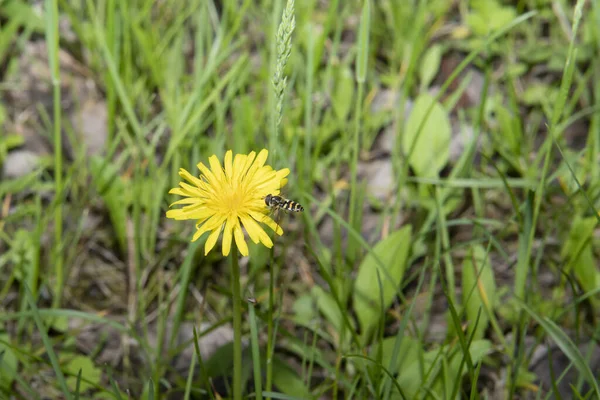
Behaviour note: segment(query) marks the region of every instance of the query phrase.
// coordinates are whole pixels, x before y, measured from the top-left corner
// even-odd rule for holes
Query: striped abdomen
[[[287,211],[298,212],[302,212],[304,209],[300,204],[294,201],[284,198],[280,196],[268,194],[265,198],[265,203],[268,207],[276,209],[277,208],[283,209]]]

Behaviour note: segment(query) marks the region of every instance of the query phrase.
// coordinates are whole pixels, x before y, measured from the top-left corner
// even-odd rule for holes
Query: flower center
[[[239,213],[241,208],[243,208],[245,203],[245,195],[238,190],[233,190],[224,198],[224,202],[223,206],[230,215]]]

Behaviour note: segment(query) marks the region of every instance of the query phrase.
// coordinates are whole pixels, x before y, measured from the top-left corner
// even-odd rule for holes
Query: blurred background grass
[[[164,217],[180,166],[191,171],[212,154],[270,149],[269,164],[293,170],[284,195],[305,205],[302,216],[282,215],[284,233],[272,251],[254,245],[240,262],[244,303],[244,395],[277,398],[600,398],[599,297],[600,114],[596,99],[600,94],[600,5],[597,1],[529,0],[468,0],[296,1],[290,57],[285,68],[277,69],[277,31],[283,11],[295,2],[279,0],[47,1],[0,0],[0,271],[0,394],[9,399],[75,398],[122,399],[220,398],[231,394],[231,299],[228,264],[216,251],[203,257],[203,241],[189,243],[194,223],[174,223]],[[272,85],[276,76],[288,78],[286,91]]]

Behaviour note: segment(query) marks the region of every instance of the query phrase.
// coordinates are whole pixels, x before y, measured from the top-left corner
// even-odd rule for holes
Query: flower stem
[[[269,303],[267,321],[268,328],[267,337],[266,362],[266,381],[265,390],[270,392],[272,388],[272,361],[274,346],[274,299],[274,251],[272,247],[269,266],[270,270],[269,277]],[[270,397],[266,398],[270,400]]]
[[[231,256],[231,284],[233,307],[233,328],[234,332],[233,347],[233,400],[242,400],[242,366],[241,323],[241,299],[240,274],[238,260],[238,253],[236,245],[232,243]]]

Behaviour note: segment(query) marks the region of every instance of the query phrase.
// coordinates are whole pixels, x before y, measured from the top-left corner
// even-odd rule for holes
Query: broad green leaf
[[[577,258],[574,262],[573,269],[576,279],[586,293],[591,292],[600,288],[600,273],[597,268],[598,263],[595,258],[591,243],[587,243]],[[598,297],[596,296],[590,298],[594,305],[598,305]]]
[[[412,360],[406,367],[399,371],[399,375],[397,380],[405,395],[410,399],[415,398],[420,389],[423,390],[432,391],[436,395],[429,398],[444,398],[443,392],[449,393],[452,389],[451,384],[459,380],[465,375],[466,371],[464,367],[459,371],[459,367],[464,356],[462,349],[456,345],[452,347],[446,346],[429,351],[423,355],[423,370],[427,376],[427,382],[423,381],[425,377],[421,373],[420,359]],[[485,356],[491,352],[492,346],[491,342],[487,340],[477,340],[472,342],[469,348],[469,354],[474,364],[480,362]]]
[[[205,362],[205,372],[208,376],[212,377],[219,376],[231,376],[232,372],[233,362],[233,343],[229,342],[218,348]]]
[[[391,304],[397,293],[405,271],[407,260],[411,246],[411,239],[412,231],[411,226],[406,226],[392,234],[375,245],[372,252],[367,255],[359,267],[354,287],[353,298],[353,303],[360,325],[363,337],[367,339],[376,326],[382,314]],[[379,289],[384,290],[381,295]],[[383,304],[380,303],[383,297]],[[381,262],[381,266],[377,261]]]
[[[4,343],[10,343],[10,339],[7,333],[2,333],[0,336],[0,388],[9,389],[16,375],[17,371],[18,361],[14,352],[11,347],[10,347]]]
[[[7,1],[9,2],[0,1],[3,7],[2,12],[3,16],[7,18],[9,21],[18,20],[20,24],[23,24],[37,33],[42,33],[44,30],[44,22],[32,4],[26,1]]]
[[[0,139],[0,143],[4,146],[6,150],[10,150],[17,147],[21,146],[23,144],[25,140],[23,135],[11,134],[7,134],[7,135]]]
[[[274,358],[273,379],[274,384],[281,392],[298,398],[307,399],[312,397],[309,390],[302,379],[298,375],[295,371],[278,358]]]
[[[316,315],[314,307],[314,303],[312,297],[308,294],[304,294],[295,299],[293,304],[294,320],[299,324],[308,326],[313,319],[314,319]]]
[[[48,326],[52,327],[52,329],[62,333],[64,333],[68,330],[68,326],[69,320],[67,316],[63,315],[58,316],[53,315],[49,316],[43,316],[44,323]]]
[[[416,339],[405,335],[402,339],[396,361],[396,365],[389,368],[396,340],[396,337],[389,337],[384,339],[382,343],[382,365],[387,368],[392,373],[403,370],[415,360],[417,360],[423,350],[420,342]],[[371,358],[375,358],[378,346],[372,346]]]
[[[441,169],[447,164],[449,157],[449,148],[451,136],[451,125],[446,111],[430,94],[422,94],[417,99],[407,121],[405,132],[402,139],[403,152],[408,156],[408,162],[419,177],[437,177]],[[431,113],[426,115],[432,105]]]
[[[354,100],[355,83],[351,72],[348,67],[343,67],[338,70],[337,78],[332,99],[332,107],[336,118],[340,121],[346,121],[351,107]]]
[[[11,248],[6,254],[9,260],[14,264],[15,268],[14,272],[15,276],[18,281],[28,281],[31,277],[31,271],[36,263],[37,255],[35,240],[31,232],[24,229],[18,229],[14,234]]]
[[[532,84],[528,85],[518,99],[526,105],[533,106],[537,106],[547,104],[548,101],[555,101],[557,97],[558,93],[557,89],[552,87],[545,83],[539,83],[533,82]]]
[[[514,122],[519,120],[515,117],[512,112],[502,105],[499,105],[494,109],[501,128],[501,135],[498,139],[498,145],[508,148],[513,156],[521,156],[522,148],[522,133],[518,125],[516,127]]]
[[[440,66],[442,55],[442,47],[437,44],[430,47],[425,53],[422,60],[421,67],[419,71],[422,91],[426,90],[429,86],[435,77],[438,73]]]
[[[97,156],[91,158],[90,169],[96,189],[102,198],[109,212],[109,216],[115,232],[118,243],[122,251],[126,251],[126,210],[128,205],[126,195],[130,193],[132,189],[126,186],[122,179],[116,166],[109,161]]]
[[[561,250],[561,256],[566,262],[568,267],[578,258],[579,254],[591,239],[597,224],[597,219],[594,217],[583,218],[579,216],[576,216],[573,221],[569,235]]]
[[[494,308],[494,300],[496,297],[496,287],[493,272],[489,260],[489,256],[483,247],[477,245],[472,247],[463,263],[462,272],[462,298],[463,304],[466,310],[466,315],[468,322],[468,331],[470,335],[475,328],[475,339],[482,339],[489,324],[489,319],[485,310],[487,309],[493,312]],[[478,322],[478,314],[480,314]]]
[[[443,364],[445,369],[438,375],[433,384],[433,390],[443,398],[450,398],[455,385],[461,385],[461,380],[467,374],[466,361],[463,362],[464,356],[464,350],[458,346],[452,352],[449,361]],[[474,365],[478,364],[482,359],[492,351],[492,343],[488,340],[474,340],[469,347],[469,355]],[[460,390],[458,390],[456,400],[460,399]]]
[[[564,148],[562,152],[563,158],[554,175],[558,181],[562,189],[567,196],[572,196],[575,192],[579,191],[579,185],[583,185],[585,182],[590,169],[588,165],[587,157],[581,155],[577,152]]]
[[[320,286],[314,286],[312,289],[312,295],[316,303],[319,310],[325,317],[333,326],[339,334],[344,323],[342,315],[338,306],[335,300],[330,293],[325,292]]]
[[[70,389],[74,391],[76,387],[77,377],[80,369],[82,372],[80,386],[80,393],[83,393],[87,390],[94,387],[100,383],[101,375],[101,370],[97,368],[89,357],[83,356],[76,356],[65,366],[70,376],[66,379]]]
[[[593,235],[597,225],[597,219],[593,217],[584,218],[576,216],[566,241],[561,250],[561,256],[565,262],[566,268],[566,272],[573,271],[577,280],[586,293],[600,287],[600,274],[598,271],[592,246]],[[598,301],[595,297],[591,301]]]
[[[473,0],[471,4],[473,11],[467,15],[467,23],[476,35],[481,36],[486,36],[510,23],[516,16],[516,12],[514,8],[509,6],[503,6],[496,0]]]

